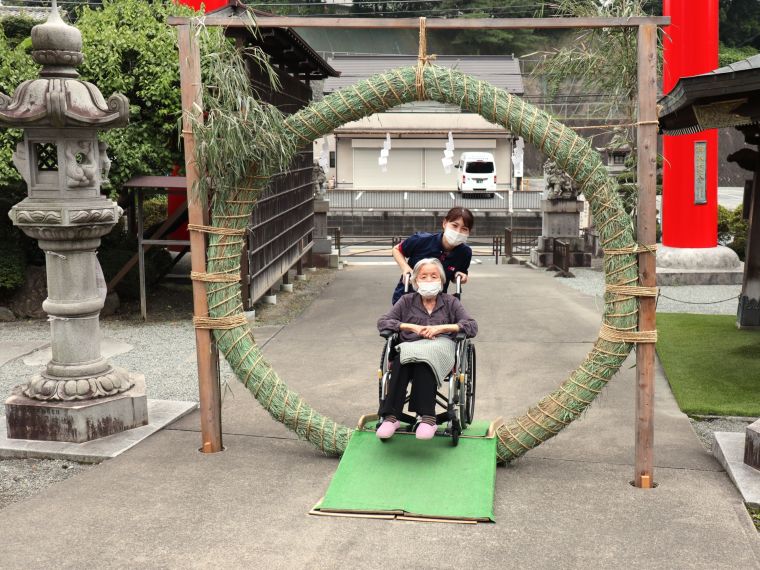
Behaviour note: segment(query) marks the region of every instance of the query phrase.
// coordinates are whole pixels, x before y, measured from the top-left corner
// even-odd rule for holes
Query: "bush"
[[[734,47],[729,47],[721,43],[719,50],[719,66],[723,67],[742,60],[757,54],[758,50],[752,46]]]
[[[15,289],[23,284],[26,261],[23,249],[18,242],[10,240],[2,240],[0,243],[0,299],[6,297]]]
[[[741,205],[732,211],[720,205],[718,207],[718,242],[734,250],[743,262],[745,258],[746,241],[748,234],[748,225],[747,221],[743,219],[743,208]]]
[[[164,222],[167,217],[167,207],[168,201],[167,196],[165,194],[161,195],[152,196],[144,201],[143,205],[144,223],[144,228],[146,231],[150,228],[157,227]]]

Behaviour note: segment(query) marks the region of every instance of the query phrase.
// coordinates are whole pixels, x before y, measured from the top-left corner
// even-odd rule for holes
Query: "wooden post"
[[[198,44],[193,40],[189,23],[178,26],[181,98],[183,116],[182,129],[186,171],[188,214],[189,224],[209,225],[208,206],[197,201],[192,188],[200,176],[194,159],[195,145],[190,116],[202,117],[200,57]],[[202,445],[201,450],[204,454],[222,451],[221,414],[221,399],[218,372],[218,354],[210,329],[195,329],[198,373]],[[190,232],[191,265],[193,272],[206,272],[206,241],[205,234],[198,232]],[[208,306],[205,283],[199,281],[193,281],[194,316],[208,316]]]
[[[654,245],[656,240],[656,191],[657,117],[656,106],[657,84],[657,27],[653,24],[639,25],[638,34],[638,113],[637,144],[637,175],[639,190],[638,199],[637,238],[640,243]],[[641,488],[651,488],[653,480],[654,398],[654,375],[655,345],[651,343],[637,344],[636,355],[636,375],[637,381],[636,410],[635,462],[634,485]],[[639,275],[641,286],[656,287],[656,266],[654,254],[646,252],[639,255]],[[655,330],[656,299],[652,297],[640,297],[639,331]]]

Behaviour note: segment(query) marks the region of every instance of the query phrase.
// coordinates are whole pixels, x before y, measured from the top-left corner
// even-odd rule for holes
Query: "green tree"
[[[453,53],[480,55],[494,55],[512,53],[520,56],[536,49],[538,43],[543,42],[533,29],[500,30],[480,29],[478,30],[455,30],[441,34],[452,49]],[[445,17],[483,18],[498,17],[520,18],[525,17],[541,17],[545,15],[544,3],[530,3],[523,0],[441,0],[440,10]]]
[[[760,37],[760,2],[756,0],[720,0],[720,41],[728,47],[740,47],[757,42]]]
[[[125,94],[130,100],[130,124],[125,128],[108,131],[101,136],[109,145],[109,154],[113,161],[109,176],[113,192],[118,192],[124,182],[137,174],[161,174],[169,172],[173,165],[182,163],[178,139],[178,123],[181,113],[178,58],[176,48],[176,31],[165,23],[169,15],[191,15],[192,10],[168,0],[109,0],[96,9],[86,5],[78,8],[76,24],[83,36],[84,63],[78,68],[82,79],[94,83],[106,97],[117,91]],[[36,244],[11,225],[6,212],[26,195],[25,185],[12,164],[12,153],[21,136],[21,130],[0,129],[0,242],[4,243],[0,256],[0,291],[17,286],[23,278],[23,267],[26,263],[42,261]],[[37,76],[39,67],[31,60],[28,22],[14,22],[6,28],[14,30],[13,38],[5,38],[5,23],[0,30],[0,92],[11,94],[23,81]]]
[[[545,80],[550,94],[555,94],[570,82],[577,83],[589,92],[604,94],[609,102],[605,118],[622,118],[629,124],[635,122],[637,97],[637,33],[635,28],[601,28],[574,32],[566,44],[544,54],[544,59],[533,72]],[[646,15],[656,13],[661,9],[657,2],[649,0],[557,0],[552,6],[555,14],[565,16],[622,18]],[[631,159],[626,162],[627,169],[620,180],[619,190],[625,206],[631,215],[635,217],[638,187],[636,177],[636,148],[634,132],[630,127],[616,129],[610,146],[631,147]]]
[[[28,260],[35,259],[39,262],[41,257],[35,241],[31,240],[11,224],[8,214],[10,208],[26,196],[25,184],[12,163],[12,153],[23,135],[19,129],[0,129],[0,298],[4,297],[11,291],[23,283],[25,266]],[[23,33],[14,32],[15,37],[6,38],[4,24],[0,29],[0,93],[10,94],[22,82],[38,75],[38,66],[32,61],[22,37]],[[9,26],[8,30],[14,30],[16,26]]]
[[[82,78],[97,85],[105,97],[117,91],[126,95],[130,102],[130,124],[127,128],[108,131],[101,136],[109,145],[109,155],[114,159],[109,177],[116,191],[135,174],[167,174],[174,164],[182,164],[178,138],[178,122],[181,115],[181,104],[179,84],[179,65],[176,47],[176,31],[165,23],[170,15],[186,15],[192,13],[190,9],[166,0],[147,2],[143,0],[107,0],[98,10],[85,6],[80,10],[77,25],[83,36],[85,62],[79,68]]]
[[[719,66],[723,67],[742,60],[757,54],[758,50],[754,47],[750,45],[741,47],[731,47],[727,46],[721,42],[719,52]]]
[[[741,205],[736,208],[731,210],[719,205],[718,210],[718,242],[734,250],[743,262],[745,258],[746,242],[748,234],[748,222],[744,219],[743,212],[743,208]]]

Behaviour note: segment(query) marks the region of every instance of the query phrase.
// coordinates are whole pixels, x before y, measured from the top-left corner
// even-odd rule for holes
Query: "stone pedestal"
[[[530,251],[530,263],[538,267],[549,267],[554,265],[553,252],[554,240],[558,239],[570,245],[570,267],[591,267],[591,254],[585,252],[584,241],[579,235],[580,214],[584,208],[584,202],[574,199],[546,199],[541,201],[542,213],[542,235],[538,240],[538,246]]]
[[[145,392],[144,376],[131,374],[132,388],[114,396],[94,399],[61,401],[42,401],[25,396],[22,391],[23,386],[18,386],[5,403],[7,431],[8,438],[15,439],[36,440],[83,443],[148,424],[147,398]]]
[[[328,231],[328,224],[329,200],[320,195],[314,198],[314,225],[313,244],[312,248],[314,265],[318,267],[337,267],[337,253],[333,247],[333,240]]]
[[[712,248],[675,248],[658,244],[656,260],[657,266],[657,285],[726,285],[741,284],[743,275],[743,265],[734,251],[724,246],[719,246]]]
[[[555,237],[578,237],[580,225],[580,214],[584,208],[584,202],[576,199],[545,199],[541,201],[542,217],[542,236]]]
[[[744,463],[760,471],[760,420],[758,420],[746,428],[745,436],[744,459]]]

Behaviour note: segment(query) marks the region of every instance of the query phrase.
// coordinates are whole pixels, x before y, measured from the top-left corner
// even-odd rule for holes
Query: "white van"
[[[458,164],[457,188],[459,192],[487,192],[492,193],[496,191],[496,185],[497,179],[495,171],[495,164],[493,155],[489,153],[479,152],[463,152],[460,156],[460,160]]]

